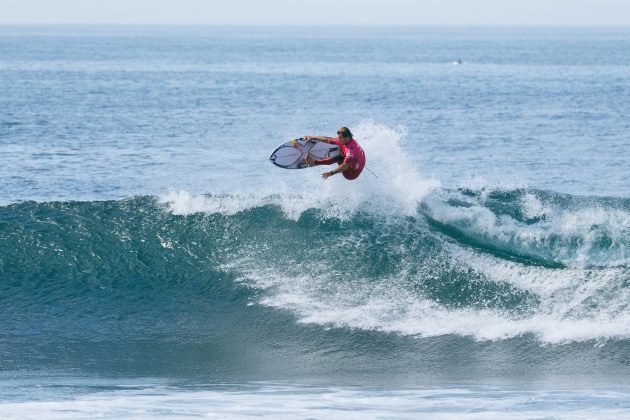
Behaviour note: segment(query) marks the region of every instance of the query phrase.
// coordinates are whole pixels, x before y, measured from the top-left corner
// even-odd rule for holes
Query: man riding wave
[[[346,179],[351,180],[358,178],[365,166],[366,158],[363,150],[353,137],[351,131],[346,127],[342,127],[337,131],[338,137],[334,138],[322,136],[305,136],[304,140],[315,140],[330,144],[334,144],[339,146],[340,156],[316,160],[313,159],[308,155],[304,161],[310,166],[327,165],[338,163],[337,167],[331,171],[322,173],[322,178],[326,179],[331,176],[341,172]]]

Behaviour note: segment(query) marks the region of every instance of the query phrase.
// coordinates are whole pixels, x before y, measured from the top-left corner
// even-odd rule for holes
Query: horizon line
[[[266,28],[273,27],[334,27],[338,28],[347,27],[425,27],[430,28],[440,27],[503,28],[510,27],[529,28],[559,27],[572,28],[630,28],[630,23],[619,24],[581,23],[376,23],[372,22],[368,23],[258,23],[245,22],[219,23],[176,23],[154,22],[150,23],[144,22],[140,23],[122,22],[18,22],[0,22],[0,26],[65,26],[90,27],[116,26],[139,27],[262,27]]]

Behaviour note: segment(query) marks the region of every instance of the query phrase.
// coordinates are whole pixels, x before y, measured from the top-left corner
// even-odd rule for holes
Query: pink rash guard
[[[331,140],[333,143],[339,146],[341,154],[344,159],[342,163],[348,163],[349,168],[342,172],[344,177],[349,180],[354,180],[360,175],[365,165],[366,160],[364,151],[357,142],[353,139],[346,145],[342,144],[338,137]]]

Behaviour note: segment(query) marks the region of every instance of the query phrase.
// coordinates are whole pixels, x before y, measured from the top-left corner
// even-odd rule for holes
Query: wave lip
[[[422,208],[426,216],[443,232],[476,246],[488,248],[496,253],[528,259],[552,266],[580,267],[609,267],[628,266],[630,262],[630,203],[626,200],[599,199],[592,197],[580,198],[546,192],[520,189],[512,191],[474,191],[465,190],[445,191],[426,200]]]

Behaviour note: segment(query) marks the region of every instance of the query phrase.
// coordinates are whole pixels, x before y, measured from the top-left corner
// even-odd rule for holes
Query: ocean
[[[630,417],[630,118],[630,27],[253,27],[1,26],[0,37],[0,416],[4,418],[112,418],[201,417],[340,418],[592,419]],[[292,171],[273,166],[267,158],[277,145],[302,135],[333,135],[340,126],[348,126],[367,154],[367,169],[356,182],[337,176],[322,181],[323,167]]]

